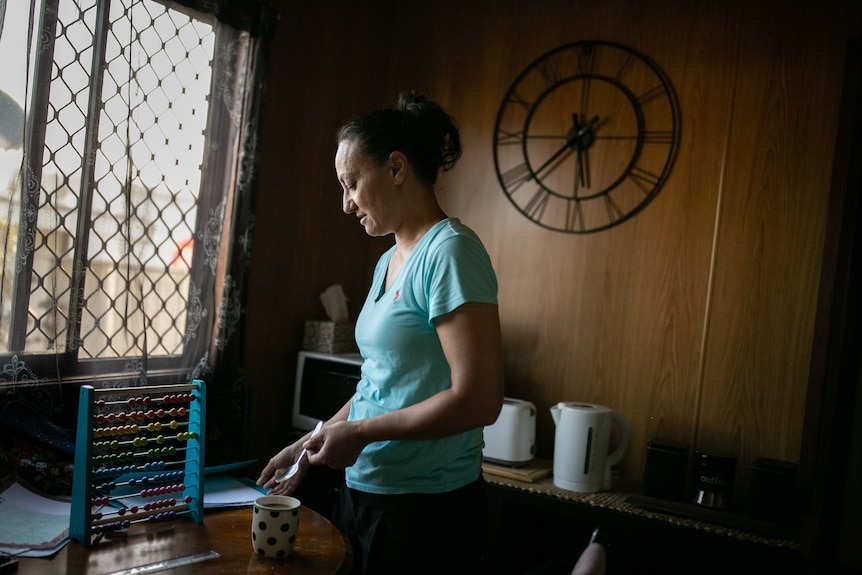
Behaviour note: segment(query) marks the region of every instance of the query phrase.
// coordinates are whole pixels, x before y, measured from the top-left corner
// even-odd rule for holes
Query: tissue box
[[[355,323],[349,322],[336,322],[324,320],[306,320],[305,324],[303,344],[303,350],[324,353],[349,353],[358,351],[355,341],[354,334]]]

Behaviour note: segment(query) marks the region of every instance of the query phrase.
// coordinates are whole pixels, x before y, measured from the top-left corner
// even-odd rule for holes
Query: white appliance
[[[630,434],[627,422],[618,414],[611,409],[600,405],[574,402],[561,402],[550,409],[556,428],[553,467],[553,482],[555,486],[571,491],[588,493],[611,489],[611,468],[620,462],[628,447]],[[620,441],[613,453],[608,453],[611,431],[613,422],[617,424],[620,430]]]
[[[534,404],[528,401],[511,398],[504,398],[500,413],[494,424],[483,429],[484,439],[483,458],[489,462],[515,466],[527,464],[534,458],[536,450],[535,439],[536,417],[536,409]]]
[[[291,422],[294,428],[306,431],[312,430],[318,422],[327,420],[339,410],[354,395],[357,383],[361,377],[362,357],[358,354],[334,354],[302,351],[298,354]]]

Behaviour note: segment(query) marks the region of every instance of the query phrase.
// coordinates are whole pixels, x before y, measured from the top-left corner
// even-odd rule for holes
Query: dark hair
[[[453,168],[462,152],[459,134],[452,118],[438,104],[415,92],[408,91],[400,93],[396,108],[371,111],[355,118],[340,128],[337,133],[336,142],[349,141],[358,145],[361,153],[369,157],[379,165],[385,163],[392,152],[397,150],[403,152],[420,181],[430,186],[435,185],[440,168],[447,171]]]

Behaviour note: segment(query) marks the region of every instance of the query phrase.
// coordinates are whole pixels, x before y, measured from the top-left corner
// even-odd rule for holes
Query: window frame
[[[55,382],[85,382],[135,379],[157,384],[189,379],[190,373],[203,368],[214,348],[214,331],[218,326],[219,306],[214,303],[223,297],[224,254],[218,253],[214,270],[207,264],[204,246],[195,246],[190,268],[191,290],[197,286],[206,301],[201,304],[212,312],[197,336],[185,342],[182,355],[141,357],[130,355],[108,358],[80,358],[78,342],[82,329],[81,308],[85,272],[76,265],[69,296],[69,310],[65,344],[62,351],[0,351],[0,388],[12,385],[43,385]],[[225,40],[248,44],[248,35],[204,18],[215,27],[215,52],[211,64],[213,68],[205,136],[207,142],[197,202],[197,216],[194,238],[204,237],[216,219],[219,225],[225,223],[224,213],[233,200],[237,184],[229,181],[236,170],[241,137],[240,130],[225,118],[232,110],[214,104],[212,95],[217,92],[219,48]],[[43,38],[50,38],[50,49],[43,50],[34,64],[34,93],[31,99],[33,106],[26,120],[25,129],[30,136],[25,142],[22,182],[37,182],[22,192],[19,225],[19,247],[35,237],[36,218],[27,219],[28,210],[39,210],[43,157],[54,52],[57,35],[57,8],[60,0],[41,0],[42,11],[41,30]],[[93,47],[94,53],[87,116],[87,135],[83,158],[92,157],[97,145],[105,56],[111,0],[96,0],[99,7]],[[25,350],[34,249],[28,250],[23,269],[17,272],[10,332],[10,350]],[[88,245],[88,236],[92,222],[93,166],[91,161],[82,174],[74,246],[74,262],[81,262]],[[169,0],[150,0],[194,18],[206,16]],[[224,235],[232,231],[222,227],[206,237],[220,245]],[[224,145],[213,147],[208,144],[215,138]],[[187,317],[194,312],[190,305],[186,312]]]

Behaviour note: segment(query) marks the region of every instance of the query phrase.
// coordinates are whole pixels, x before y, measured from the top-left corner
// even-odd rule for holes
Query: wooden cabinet
[[[806,573],[807,565],[800,545],[793,539],[764,535],[748,530],[703,520],[649,511],[631,504],[627,493],[572,494],[566,497],[547,485],[513,487],[506,482],[489,479],[486,484],[489,515],[489,529],[486,544],[486,572],[490,574],[569,574],[579,555],[589,542],[592,531],[599,526],[608,530],[607,573],[659,573],[666,575],[749,573]],[[736,517],[741,525],[745,518]]]

